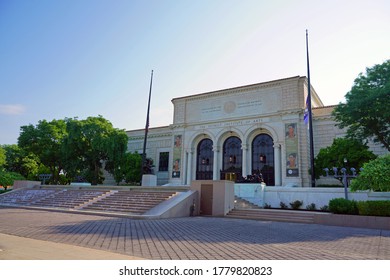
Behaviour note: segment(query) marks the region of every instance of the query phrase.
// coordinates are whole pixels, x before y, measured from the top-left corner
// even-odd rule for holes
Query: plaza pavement
[[[285,223],[210,217],[195,217],[154,220],[145,220],[32,210],[0,207],[0,259],[92,259],[142,259],[205,260],[209,259],[216,260],[254,260],[258,259],[269,260],[309,260],[340,259],[347,260],[390,259],[390,231],[382,230],[328,226],[313,224]]]

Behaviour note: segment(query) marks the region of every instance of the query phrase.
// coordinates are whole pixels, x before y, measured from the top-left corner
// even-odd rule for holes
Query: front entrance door
[[[223,168],[221,171],[221,180],[230,180],[234,181],[241,180],[242,176],[242,156],[241,141],[237,136],[232,136],[227,138],[223,146]]]
[[[212,215],[213,206],[212,208],[213,201],[213,185],[211,184],[202,184],[201,187],[201,193],[200,210],[200,214],[203,215]]]
[[[265,184],[271,186],[275,186],[274,163],[274,150],[273,145],[274,145],[272,137],[266,134],[258,134],[254,139],[252,143],[252,173],[254,174],[261,173],[263,177]]]
[[[197,161],[196,176],[196,180],[212,180],[213,178],[213,141],[210,139],[204,139],[198,144],[197,151]]]

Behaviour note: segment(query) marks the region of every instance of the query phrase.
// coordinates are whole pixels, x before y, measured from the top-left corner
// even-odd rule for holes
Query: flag
[[[306,101],[305,109],[304,114],[304,115],[303,119],[305,124],[308,125],[309,121],[309,96],[308,94]]]

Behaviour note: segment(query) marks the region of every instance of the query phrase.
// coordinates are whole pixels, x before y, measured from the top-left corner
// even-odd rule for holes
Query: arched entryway
[[[221,174],[221,180],[232,180],[234,181],[242,179],[242,157],[241,140],[235,136],[231,136],[224,141],[223,148],[223,158]]]
[[[275,176],[274,171],[275,167],[274,158],[274,143],[272,137],[267,134],[258,134],[254,139],[252,143],[252,174],[256,174],[261,173],[266,184],[271,186],[275,185]]]
[[[204,139],[199,142],[199,143],[197,147],[197,161],[196,176],[196,180],[212,180],[213,178],[213,141],[209,139]]]

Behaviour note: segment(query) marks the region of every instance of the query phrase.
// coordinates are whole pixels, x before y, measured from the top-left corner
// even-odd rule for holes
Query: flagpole
[[[309,59],[308,37],[308,30],[306,30],[306,41],[307,61],[307,66],[308,86],[308,100],[307,104],[308,108],[309,126],[309,131],[310,151],[310,159],[311,179],[311,187],[315,187],[315,176],[314,155],[314,147],[313,132],[312,115],[311,94],[310,74]]]
[[[143,147],[142,159],[141,168],[141,175],[145,174],[144,173],[144,170],[146,158],[146,150],[147,138],[149,126],[149,119],[150,107],[151,97],[152,87],[153,73],[153,69],[151,72],[150,88],[149,93],[148,106],[147,111],[147,115],[145,129],[145,133]]]

